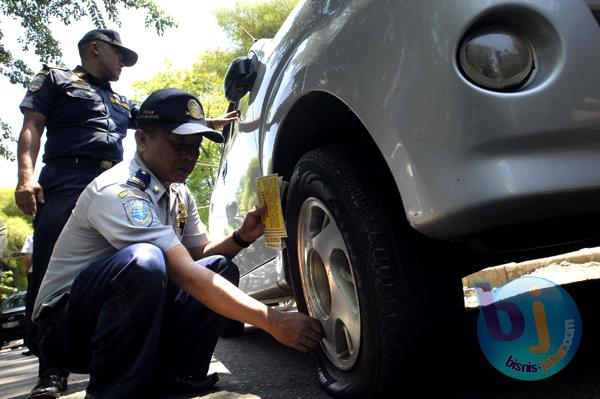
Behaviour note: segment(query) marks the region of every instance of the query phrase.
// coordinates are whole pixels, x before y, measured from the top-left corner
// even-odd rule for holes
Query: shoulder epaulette
[[[151,177],[148,173],[141,169],[138,169],[134,176],[132,176],[128,179],[126,184],[133,187],[137,188],[142,191],[146,189],[150,183]]]
[[[53,65],[43,64],[43,70],[47,70],[48,71],[52,69],[56,69],[64,71],[70,71],[70,69],[65,67],[55,66]]]

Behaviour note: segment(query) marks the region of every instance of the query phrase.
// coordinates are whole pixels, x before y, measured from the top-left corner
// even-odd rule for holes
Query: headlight
[[[479,30],[471,34],[462,42],[459,52],[460,65],[466,77],[476,85],[489,89],[503,91],[516,88],[524,84],[534,67],[533,53],[527,41],[519,34],[502,29]]]

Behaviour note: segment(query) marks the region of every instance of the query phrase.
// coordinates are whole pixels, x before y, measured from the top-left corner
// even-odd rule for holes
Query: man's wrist
[[[270,306],[268,306],[267,309],[267,319],[266,321],[268,327],[264,328],[268,333],[275,336],[277,334],[277,330],[280,329],[281,319],[281,312]]]
[[[22,187],[27,185],[29,184],[31,180],[29,179],[18,179],[16,187]]]
[[[253,242],[254,241],[247,241],[242,238],[241,237],[238,230],[235,230],[232,235],[232,238],[235,243],[239,246],[243,248],[246,248],[250,246]]]
[[[31,179],[31,174],[27,173],[19,173],[17,177],[17,185],[20,185],[30,181]]]

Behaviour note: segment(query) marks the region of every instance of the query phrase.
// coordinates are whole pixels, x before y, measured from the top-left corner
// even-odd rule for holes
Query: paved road
[[[311,355],[301,353],[281,345],[267,334],[251,326],[247,326],[244,335],[240,337],[220,340],[211,365],[211,372],[215,371],[219,373],[220,379],[215,390],[195,398],[210,399],[248,399],[252,398],[321,399],[331,398],[321,389],[317,380]],[[20,354],[23,350],[19,341],[12,343],[11,349],[5,348],[0,351],[0,399],[25,399],[36,379],[37,361],[36,357],[25,357]],[[87,375],[71,375],[69,382],[70,386],[65,399],[84,399]]]
[[[576,283],[565,286],[577,303],[582,316],[583,326],[582,342],[575,359],[562,371],[550,379],[534,382],[522,382],[505,377],[492,368],[481,354],[475,333],[476,312],[469,313],[466,330],[471,332],[462,351],[461,359],[436,359],[436,367],[428,372],[433,386],[438,380],[435,376],[451,369],[460,369],[460,375],[455,378],[455,386],[447,388],[445,398],[521,399],[529,398],[559,399],[600,398],[600,363],[597,359],[600,354],[600,320],[598,316],[600,281]],[[208,399],[251,398],[274,399],[324,399],[329,397],[319,388],[311,357],[280,345],[264,332],[247,326],[245,334],[238,338],[221,340],[217,348],[211,369],[220,373],[220,380],[215,390],[197,398]],[[0,350],[0,399],[24,399],[35,379],[35,358],[20,356],[22,349]],[[71,387],[65,399],[82,399],[84,395],[86,376],[76,375],[71,377]]]

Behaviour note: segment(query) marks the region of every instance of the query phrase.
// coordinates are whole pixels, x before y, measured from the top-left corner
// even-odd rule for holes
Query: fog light
[[[477,85],[488,89],[504,91],[520,87],[524,84],[533,69],[533,53],[527,41],[519,34],[501,29],[487,29],[477,31],[467,37],[461,45],[459,53],[460,65],[464,73],[469,80]]]

